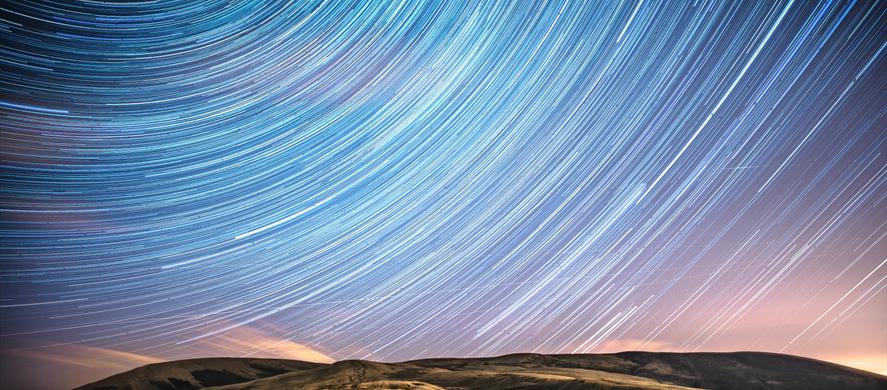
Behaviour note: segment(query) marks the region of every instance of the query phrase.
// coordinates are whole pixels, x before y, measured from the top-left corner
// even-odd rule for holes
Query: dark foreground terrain
[[[754,352],[716,353],[672,353],[625,352],[613,354],[553,355],[517,354],[491,358],[462,359],[454,358],[428,359],[397,363],[382,363],[354,360],[327,364],[275,359],[227,358],[194,359],[148,365],[77,388],[84,390],[129,390],[256,389],[565,389],[682,389],[693,388],[718,389],[887,389],[887,377],[834,364],[796,356]]]

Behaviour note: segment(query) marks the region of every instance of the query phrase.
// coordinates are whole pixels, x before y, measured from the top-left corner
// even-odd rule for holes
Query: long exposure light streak
[[[77,347],[79,351],[126,351],[138,362],[199,356],[208,350],[197,348],[240,332],[320,351],[311,356],[400,360],[429,356],[480,356],[522,351],[561,353],[607,351],[616,348],[684,350],[760,349],[838,359],[866,355],[866,369],[887,372],[887,208],[887,120],[887,17],[883,1],[736,1],[504,2],[184,1],[150,2],[5,1],[0,8],[0,210],[2,217],[0,336],[5,357]],[[254,355],[266,347],[238,344],[222,351]]]

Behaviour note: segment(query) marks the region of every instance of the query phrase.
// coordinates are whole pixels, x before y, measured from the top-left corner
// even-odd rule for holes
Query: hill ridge
[[[607,354],[557,354],[515,353],[491,357],[459,358],[428,358],[389,363],[364,360],[345,360],[327,364],[278,359],[220,357],[191,359],[150,364],[79,387],[75,390],[191,390],[206,389],[233,390],[294,389],[411,389],[416,390],[463,389],[731,389],[887,389],[887,377],[837,364],[805,357],[768,352],[745,351],[731,352],[666,352],[627,351]]]

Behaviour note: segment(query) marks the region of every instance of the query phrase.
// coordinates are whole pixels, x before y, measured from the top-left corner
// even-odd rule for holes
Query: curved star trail
[[[225,1],[105,2],[12,1],[3,3],[0,21],[0,126],[2,130],[2,251],[0,331],[6,349],[19,351],[81,345],[171,359],[193,356],[193,347],[246,328],[313,347],[334,358],[407,359],[426,356],[480,356],[513,352],[576,353],[623,348],[684,350],[753,349],[822,355],[820,345],[841,352],[874,351],[886,369],[887,211],[885,5],[881,2],[549,2],[530,6],[516,2],[229,2]],[[237,353],[262,354],[260,347]]]

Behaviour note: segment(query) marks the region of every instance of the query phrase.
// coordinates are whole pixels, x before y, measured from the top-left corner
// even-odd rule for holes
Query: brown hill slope
[[[229,390],[300,389],[413,389],[417,390],[462,389],[678,389],[685,388],[732,389],[887,389],[887,377],[821,361],[788,355],[752,352],[718,353],[672,353],[625,352],[614,354],[556,355],[516,354],[490,358],[459,358],[428,359],[397,363],[380,363],[364,361],[343,361],[331,364],[309,363],[289,360],[220,358],[187,360],[148,365],[78,388],[78,390],[191,390],[208,388]]]
[[[83,386],[77,389],[105,390],[191,390],[207,388],[235,383],[241,383],[301,370],[308,370],[327,366],[327,364],[280,359],[224,358],[203,358],[150,364]]]

